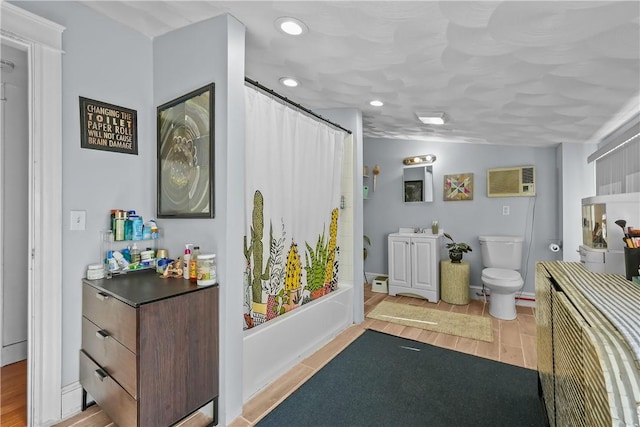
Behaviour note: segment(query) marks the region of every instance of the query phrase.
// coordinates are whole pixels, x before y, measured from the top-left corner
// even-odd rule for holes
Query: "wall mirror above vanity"
[[[407,203],[424,202],[433,202],[433,171],[432,166],[428,166],[421,166],[405,167],[403,170],[403,201]]]

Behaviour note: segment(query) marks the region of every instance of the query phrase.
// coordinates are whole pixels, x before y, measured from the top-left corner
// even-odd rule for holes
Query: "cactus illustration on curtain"
[[[272,230],[270,233],[271,237],[270,240],[271,244],[270,249],[270,263],[271,269],[267,292],[268,295],[277,295],[283,287],[286,273],[285,264],[283,257],[285,246],[286,235],[284,222],[282,222],[282,233],[280,237],[274,240]]]
[[[287,258],[286,270],[285,283],[285,291],[291,291],[299,289],[301,286],[301,275],[302,271],[300,259],[298,252],[296,243],[292,243],[289,250]]]
[[[330,233],[329,243],[328,250],[328,258],[326,263],[324,281],[324,286],[330,285],[333,279],[334,271],[334,262],[336,258],[336,247],[338,224],[338,208],[333,209],[331,214]]]
[[[247,247],[247,240],[245,235],[244,240],[244,249],[245,257],[252,269],[252,273],[251,285],[253,297],[253,301],[260,303],[262,300],[262,281],[269,279],[270,259],[268,259],[263,272],[263,245],[262,241],[264,224],[263,207],[263,197],[261,191],[255,191],[254,196],[254,205],[252,217],[251,236],[251,242],[249,247]],[[249,262],[252,258],[253,262]]]
[[[319,236],[314,250],[308,242],[305,243],[307,250],[305,254],[306,268],[306,285],[305,289],[311,292],[321,289],[324,286],[325,270],[329,256],[328,249],[325,242],[325,237],[324,232]]]

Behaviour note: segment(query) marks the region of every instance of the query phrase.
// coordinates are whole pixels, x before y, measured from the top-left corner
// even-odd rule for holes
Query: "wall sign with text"
[[[81,135],[81,147],[85,148],[134,154],[138,155],[137,138],[137,111],[85,98],[79,97],[80,103]]]

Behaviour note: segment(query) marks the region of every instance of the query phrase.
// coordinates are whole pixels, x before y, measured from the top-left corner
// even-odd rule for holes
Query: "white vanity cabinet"
[[[389,284],[389,296],[398,294],[422,297],[434,303],[440,299],[439,279],[439,256],[440,236],[431,234],[415,234],[393,233],[388,236]]]

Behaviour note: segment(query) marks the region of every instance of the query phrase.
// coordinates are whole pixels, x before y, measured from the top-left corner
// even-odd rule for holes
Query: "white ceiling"
[[[440,1],[321,1],[83,1],[87,6],[152,38],[222,13],[230,13],[246,26],[246,73],[248,77],[311,109],[334,108],[353,108],[363,111],[364,136],[385,138],[542,146],[570,143],[597,142],[619,124],[640,111],[640,1],[530,1]],[[307,24],[309,32],[296,38],[281,34],[273,22],[281,16],[296,17]],[[445,111],[450,121],[443,126],[427,126],[418,121],[415,112]],[[296,77],[302,84],[293,90],[277,83],[283,76]],[[386,105],[376,108],[367,104],[371,99],[381,99]],[[194,40],[194,58],[199,53]]]

